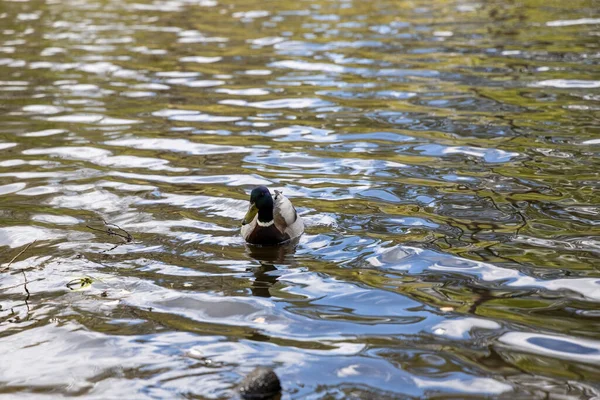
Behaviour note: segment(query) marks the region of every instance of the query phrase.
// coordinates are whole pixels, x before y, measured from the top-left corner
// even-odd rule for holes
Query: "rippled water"
[[[596,1],[372,1],[124,0],[13,0],[0,2],[0,354],[0,395],[27,398],[82,396],[89,398],[230,398],[237,383],[257,365],[273,367],[281,377],[285,399],[465,397],[582,399],[600,396],[600,233],[599,226],[600,9]],[[251,187],[261,184],[281,190],[294,201],[308,227],[297,248],[250,249],[240,239],[239,228]],[[69,290],[68,282],[88,276],[94,282],[85,290]]]

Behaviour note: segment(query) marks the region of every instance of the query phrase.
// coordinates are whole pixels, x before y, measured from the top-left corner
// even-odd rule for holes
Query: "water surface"
[[[0,2],[0,348],[0,395],[10,398],[230,398],[237,383],[256,366],[272,366],[282,379],[283,399],[502,398],[591,398],[600,396],[600,236],[599,223],[600,9],[596,1],[362,1],[104,0],[13,0]],[[238,234],[251,188],[265,184],[290,196],[308,225],[298,245],[272,250],[247,248]],[[94,282],[84,290],[70,290],[68,283],[86,277]]]

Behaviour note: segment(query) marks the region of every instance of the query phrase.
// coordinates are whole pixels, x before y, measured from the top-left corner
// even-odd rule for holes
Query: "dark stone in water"
[[[241,383],[238,388],[241,397],[246,400],[270,400],[279,398],[281,387],[280,380],[273,370],[267,368],[259,367],[252,371]]]

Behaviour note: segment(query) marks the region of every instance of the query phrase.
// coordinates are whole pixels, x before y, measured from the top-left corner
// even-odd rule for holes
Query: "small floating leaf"
[[[74,279],[68,282],[66,285],[70,290],[77,291],[85,290],[89,288],[92,284],[93,283],[93,279],[89,277],[86,277],[88,276],[80,278]]]

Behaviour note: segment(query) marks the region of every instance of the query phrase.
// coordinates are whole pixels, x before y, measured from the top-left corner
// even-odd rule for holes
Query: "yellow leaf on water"
[[[77,278],[72,280],[67,283],[66,286],[70,289],[74,291],[76,291],[85,290],[90,288],[93,282],[92,278],[85,276],[87,277]]]

